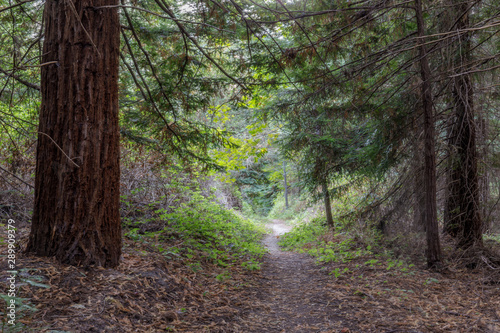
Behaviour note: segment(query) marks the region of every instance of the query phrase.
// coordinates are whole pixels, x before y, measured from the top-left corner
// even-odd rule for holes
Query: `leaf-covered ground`
[[[274,227],[275,233],[267,235],[264,242],[271,252],[264,257],[261,270],[249,270],[238,264],[228,268],[215,265],[208,261],[196,269],[179,260],[169,260],[155,249],[144,244],[129,240],[125,241],[123,260],[117,269],[84,269],[60,265],[50,259],[38,258],[18,254],[19,296],[25,299],[23,312],[17,313],[21,332],[169,332],[431,332],[500,332],[500,280],[496,274],[485,271],[448,270],[444,273],[435,273],[416,267],[409,271],[402,271],[382,265],[361,265],[374,258],[363,257],[341,264],[318,265],[309,255],[282,251],[277,248],[277,236],[287,227],[275,220]],[[5,269],[1,275],[2,294],[7,287]],[[21,243],[25,241],[27,231],[20,228]],[[0,251],[6,254],[6,245],[1,243]],[[2,268],[6,259],[2,256]]]
[[[386,263],[378,265],[367,265],[366,262],[376,262],[371,256],[360,257],[342,264],[334,263],[318,265],[308,255],[288,252],[271,251],[261,271],[265,282],[261,286],[260,299],[269,307],[269,314],[261,313],[261,318],[266,319],[262,329],[268,328],[272,332],[500,332],[500,283],[499,274],[482,271],[452,270],[450,267],[445,273],[435,273],[424,269],[400,270]],[[272,250],[275,245],[275,238],[267,238]]]

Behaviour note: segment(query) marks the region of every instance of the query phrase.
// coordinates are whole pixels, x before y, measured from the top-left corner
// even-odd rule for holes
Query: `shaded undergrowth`
[[[246,218],[236,211],[225,209],[215,202],[194,191],[189,202],[182,203],[174,209],[161,208],[152,212],[153,217],[144,219],[138,218],[128,223],[125,228],[125,237],[149,245],[170,260],[187,260],[194,269],[201,269],[201,261],[208,261],[219,266],[226,267],[238,264],[253,269],[259,268],[259,258],[266,252],[260,241],[265,231],[264,226]]]
[[[165,206],[163,202],[135,205],[134,212],[122,215],[124,237],[123,254],[120,265],[114,269],[104,269],[96,267],[75,267],[59,264],[52,258],[39,258],[23,254],[21,250],[26,244],[29,233],[29,224],[18,229],[18,273],[16,280],[17,321],[15,327],[7,325],[7,312],[5,298],[0,295],[0,315],[4,331],[13,332],[46,332],[56,330],[60,332],[134,332],[140,330],[145,332],[170,331],[209,331],[214,325],[225,327],[235,320],[239,312],[238,306],[244,304],[241,300],[251,278],[260,268],[260,258],[267,252],[260,242],[265,230],[264,225],[245,218],[239,212],[222,207],[214,198],[206,197],[199,192],[184,189],[190,199],[179,202],[174,206]],[[6,235],[2,227],[0,249],[4,254],[7,248]],[[8,290],[5,272],[0,275],[2,290]],[[124,202],[123,207],[131,206]]]
[[[381,245],[383,244],[382,237],[376,231],[372,231],[368,236],[366,232],[363,236],[358,235],[344,231],[340,227],[335,230],[330,230],[322,218],[315,218],[308,223],[298,225],[287,234],[281,237],[279,243],[284,249],[296,251],[300,253],[306,253],[314,257],[319,264],[329,264],[336,267],[329,272],[336,277],[348,273],[368,267],[381,266],[388,270],[397,270],[403,272],[408,272],[415,266],[411,261],[406,258],[397,258],[392,251]],[[337,264],[344,264],[352,261],[357,261],[354,267],[340,269]]]

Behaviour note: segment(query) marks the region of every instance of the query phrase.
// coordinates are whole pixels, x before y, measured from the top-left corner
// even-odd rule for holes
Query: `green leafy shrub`
[[[288,250],[293,250],[302,249],[306,244],[313,243],[317,241],[319,237],[327,232],[327,228],[321,223],[317,223],[319,219],[306,224],[300,224],[295,227],[288,233],[280,237],[279,245]]]
[[[279,244],[286,249],[295,250],[300,252],[307,253],[312,256],[316,257],[318,262],[346,262],[363,256],[372,254],[371,250],[371,246],[365,247],[361,246],[352,238],[343,233],[338,233],[332,236],[322,216],[312,219],[310,223],[298,225],[290,232],[281,237]]]
[[[247,264],[253,259],[260,258],[266,251],[260,243],[262,236],[265,232],[264,228],[230,210],[225,209],[216,203],[204,197],[198,192],[193,192],[190,202],[182,204],[172,212],[166,212],[163,208],[156,212],[164,222],[166,226],[160,231],[151,233],[166,241],[180,241],[179,245],[165,249],[161,248],[159,250],[166,253],[176,253],[189,258],[194,256],[193,252],[202,253],[204,257],[221,266],[227,266],[234,262],[245,259],[246,264],[242,265],[255,270],[255,265]],[[136,239],[138,234],[132,228],[130,237]]]
[[[407,263],[403,260],[396,258],[394,254],[390,251],[380,251],[380,237],[375,233],[369,237],[361,237],[356,233],[342,231],[343,223],[338,223],[337,233],[334,234],[326,225],[323,217],[317,217],[306,223],[297,225],[292,231],[280,237],[279,245],[289,250],[294,250],[301,253],[306,253],[316,258],[318,263],[333,263],[346,264],[357,259],[362,261],[357,261],[356,268],[360,266],[371,267],[376,267],[387,270],[395,270],[407,274],[411,274],[411,268],[415,266]],[[345,274],[352,273],[349,268],[336,267],[329,273],[337,278]]]

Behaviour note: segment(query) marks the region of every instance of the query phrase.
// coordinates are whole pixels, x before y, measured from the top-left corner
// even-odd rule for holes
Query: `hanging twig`
[[[51,140],[62,153],[72,164],[78,168],[81,167],[75,163],[72,158],[70,158],[58,144],[47,134],[42,132],[37,132],[37,133],[45,136]]]
[[[95,49],[99,57],[103,57],[102,56],[100,52],[89,33],[84,26],[79,15],[73,2],[71,1],[73,0],[67,0],[67,2],[69,5],[76,18],[80,24],[83,30],[89,39],[89,40]]]

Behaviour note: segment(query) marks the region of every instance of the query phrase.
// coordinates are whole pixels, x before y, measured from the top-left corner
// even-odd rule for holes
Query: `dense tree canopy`
[[[66,16],[74,15],[74,27],[82,28],[79,40],[65,44],[68,60],[76,70],[83,57],[71,50],[79,43],[96,51],[88,60],[96,63],[103,55],[95,38],[103,30],[92,21],[90,12],[118,12],[121,21],[114,23],[120,34],[119,59],[119,127],[122,142],[153,150],[180,162],[170,163],[190,170],[226,170],[225,179],[236,181],[245,198],[262,212],[268,211],[281,185],[273,176],[286,158],[302,187],[325,202],[351,186],[381,182],[386,184],[384,192],[374,200],[373,189],[366,192],[362,212],[385,221],[395,209],[385,209],[384,203],[396,204],[413,193],[406,213],[414,216],[414,225],[431,232],[437,242],[437,219],[461,247],[480,246],[482,234],[491,225],[489,221],[496,210],[497,152],[495,131],[498,121],[499,14],[497,1],[475,2],[440,1],[436,2],[338,1],[285,2],[279,1],[188,1],[172,2],[161,0],[131,1],[90,3],[81,8],[69,2]],[[45,130],[51,123],[39,109],[44,110],[44,93],[54,88],[44,75],[45,71],[61,65],[63,60],[48,49],[52,33],[59,42],[61,31],[52,31],[48,2],[26,1],[16,3],[3,1],[0,6],[1,29],[0,34],[0,121],[4,130],[2,148],[7,159],[13,161],[11,171],[2,167],[2,177],[8,181],[23,181],[15,165],[26,150],[22,146],[38,135],[39,159],[45,146],[53,143],[74,162],[72,149],[64,143],[66,132],[59,138]],[[77,75],[88,76],[91,65]],[[99,102],[90,93],[89,105]],[[37,177],[50,177],[46,172],[38,171]],[[66,98],[78,102],[76,95],[70,94]]]
[[[2,331],[23,332],[54,331],[165,332],[292,332],[499,331],[500,231],[500,83],[500,0],[435,0],[334,0],[178,0],[0,0],[0,256],[9,268],[1,272],[0,313]]]

